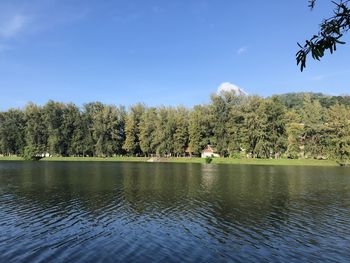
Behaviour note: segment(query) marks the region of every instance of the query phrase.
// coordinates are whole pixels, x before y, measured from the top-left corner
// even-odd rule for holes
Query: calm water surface
[[[0,162],[0,262],[194,262],[350,262],[350,169],[341,167],[288,167],[182,164],[127,163],[11,162]]]

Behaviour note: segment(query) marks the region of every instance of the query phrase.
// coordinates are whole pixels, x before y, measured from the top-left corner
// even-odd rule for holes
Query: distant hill
[[[333,105],[337,103],[342,104],[349,106],[350,106],[350,96],[348,95],[340,96],[336,96],[326,95],[322,93],[302,92],[298,92],[300,93],[289,93],[278,95],[274,95],[277,97],[285,104],[287,108],[301,108],[303,104],[303,99],[305,94],[309,94],[313,100],[315,99],[319,100],[319,101],[323,107],[327,107],[328,108]]]

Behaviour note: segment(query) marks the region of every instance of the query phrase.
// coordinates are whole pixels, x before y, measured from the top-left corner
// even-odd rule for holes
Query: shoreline
[[[53,162],[57,161],[70,162],[130,162],[165,163],[200,163],[205,164],[205,159],[197,157],[180,157],[160,158],[156,161],[150,161],[151,157],[108,157],[104,158],[100,157],[47,157],[40,160],[40,162]],[[245,165],[265,165],[288,166],[339,166],[338,162],[331,160],[325,160],[303,159],[246,159],[224,158],[213,158],[212,164],[222,164]],[[25,161],[23,158],[15,156],[7,156],[3,157],[0,157],[0,161]]]

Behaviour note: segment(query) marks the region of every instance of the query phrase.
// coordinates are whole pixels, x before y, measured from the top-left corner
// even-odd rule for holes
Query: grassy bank
[[[114,162],[145,162],[150,158],[144,157],[109,157],[105,158],[99,157],[49,157],[39,160],[42,161],[95,161]]]
[[[338,166],[337,162],[330,160],[323,160],[303,159],[299,160],[287,159],[245,159],[223,158],[214,158],[212,162],[214,164],[231,164],[254,165],[286,165],[309,166]],[[205,163],[205,159],[201,158],[169,158],[167,162],[188,163]]]
[[[267,165],[286,165],[307,166],[339,166],[339,164],[334,161],[330,160],[325,160],[303,159],[242,159],[222,158],[215,158],[217,159],[213,159],[213,163],[222,164],[234,164]]]
[[[233,164],[256,165],[285,165],[308,166],[338,166],[337,162],[330,160],[323,160],[303,159],[299,160],[285,159],[245,159],[223,158],[214,158],[212,162],[214,164]],[[94,157],[51,157],[42,159],[39,161],[85,161],[89,162],[93,161],[114,162],[146,162],[150,159],[146,157],[110,157],[106,158]],[[205,163],[205,159],[201,158],[177,158],[173,157],[171,158],[162,158],[156,161],[164,162],[175,163]],[[15,161],[24,160],[20,157],[14,156],[8,156],[6,157],[0,157],[0,161]]]
[[[23,158],[16,156],[0,156],[0,161],[19,161],[24,160]]]
[[[72,161],[70,162],[83,161],[90,162],[95,161],[116,162],[145,162],[150,158],[144,157],[109,157],[105,158],[99,157],[46,157],[48,158],[43,158],[40,160],[41,162],[46,161]],[[0,157],[0,161],[25,161],[22,157],[12,156],[7,156],[3,157]]]

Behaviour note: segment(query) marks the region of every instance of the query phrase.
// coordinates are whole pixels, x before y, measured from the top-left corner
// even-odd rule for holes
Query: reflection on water
[[[127,260],[139,262],[158,261],[167,262],[198,261],[215,262],[280,261],[289,262],[316,261],[346,262],[350,257],[350,170],[342,167],[319,168],[315,167],[283,167],[226,165],[123,163],[98,163],[0,162],[0,262],[47,262],[51,260],[58,262],[123,262]]]

